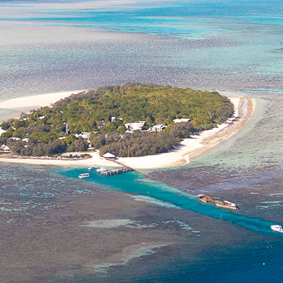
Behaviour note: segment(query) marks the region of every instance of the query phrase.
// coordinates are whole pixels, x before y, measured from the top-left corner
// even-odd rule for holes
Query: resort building
[[[178,119],[174,119],[173,122],[176,123],[189,122],[190,122],[190,119],[188,118],[182,118]]]
[[[82,132],[81,134],[77,134],[75,135],[77,139],[78,138],[81,137],[82,138],[88,141],[89,141],[91,133],[92,132]]]
[[[116,157],[116,156],[108,152],[109,153],[104,154],[103,157],[106,158],[112,158],[112,159]]]
[[[155,125],[152,127],[152,131],[159,132],[165,129],[166,128],[168,127],[162,124],[157,124],[159,125]]]
[[[140,131],[143,130],[144,124],[145,126],[145,121],[140,121],[137,123],[138,122],[132,123],[126,123],[124,126],[126,127],[127,131],[132,132],[138,130]]]
[[[0,146],[0,150],[4,152],[10,152],[10,148],[6,145],[4,144]]]
[[[0,136],[4,133],[7,131],[3,130],[0,126]]]

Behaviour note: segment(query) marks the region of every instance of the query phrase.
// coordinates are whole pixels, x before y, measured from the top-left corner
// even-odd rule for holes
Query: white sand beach
[[[72,94],[78,93],[82,91],[76,90],[78,91],[71,91],[61,92],[42,94],[31,96],[21,97],[8,100],[1,102],[0,103],[0,109],[11,109],[28,108],[32,109],[36,107],[50,106],[52,104],[62,99],[71,95]]]
[[[169,167],[183,165],[189,162],[191,157],[198,155],[220,143],[221,141],[230,137],[236,133],[248,121],[255,109],[255,101],[256,100],[244,97],[230,97],[231,102],[235,105],[235,114],[224,123],[213,129],[201,132],[197,135],[191,137],[182,141],[180,145],[170,152],[149,156],[125,158],[118,158],[118,162],[135,169],[149,169]],[[102,157],[100,157],[98,152],[89,152],[92,158],[79,160],[72,160],[44,159],[40,158],[36,159],[8,158],[1,158],[0,162],[19,163],[42,165],[69,166],[82,166],[86,167],[93,166],[102,166],[117,167],[117,164]],[[0,103],[0,108],[7,109],[12,109],[20,105],[23,107],[47,106],[78,91],[73,91],[71,92],[64,92],[18,98]]]

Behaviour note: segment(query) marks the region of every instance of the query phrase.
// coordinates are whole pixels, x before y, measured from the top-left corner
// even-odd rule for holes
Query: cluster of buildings
[[[145,121],[138,121],[140,122],[128,123],[124,124],[127,130],[126,133],[131,133],[134,131],[141,131],[144,129]],[[159,124],[152,126],[149,131],[154,132],[159,132],[167,128],[167,126],[163,124]],[[175,123],[190,122],[190,119],[188,118],[181,118],[179,119],[174,119],[173,122]]]
[[[0,146],[0,152],[6,152],[4,153],[10,152],[11,152],[11,151],[10,147],[4,144]],[[20,141],[20,140],[27,143],[29,142],[29,138],[27,138],[21,139],[16,137],[12,137],[8,139],[15,141]],[[24,147],[28,147],[28,145],[24,145]]]
[[[138,121],[140,122],[126,123],[124,125],[126,129],[126,133],[132,133],[135,131],[143,131],[145,126],[146,121]],[[89,144],[90,149],[92,149],[90,139],[91,132],[83,132],[79,134],[75,134],[76,138],[80,138],[80,137],[87,141],[90,145]],[[163,124],[158,124],[153,126],[147,131],[152,132],[159,132],[167,128],[167,126]],[[175,123],[190,122],[190,118],[182,118],[178,119],[174,119],[173,122]],[[3,152],[10,152],[10,148],[6,145],[5,146],[4,144],[0,146],[0,151]],[[67,135],[70,134],[69,127],[68,123],[65,123],[65,127],[66,127],[65,131]],[[18,141],[22,139],[15,137],[13,137],[9,138],[16,141]],[[7,132],[0,127],[0,136],[2,135],[1,134]],[[117,118],[115,117],[111,117],[111,122],[116,122]],[[105,123],[103,120],[99,128],[104,127],[105,127]],[[26,138],[21,141],[27,142],[30,140]],[[45,117],[46,116],[41,116],[37,118],[40,119],[44,119]],[[61,140],[65,138],[66,137],[60,137],[59,140]],[[118,118],[118,120],[124,121],[123,120],[123,118]]]
[[[137,122],[129,123],[125,123],[124,125],[126,129],[126,133],[132,133],[135,131],[143,131],[146,123],[146,121],[139,121]],[[79,134],[75,134],[76,139],[77,138],[81,138],[85,140],[89,143],[89,150],[93,149],[91,145],[90,137],[92,132],[83,132]],[[167,126],[163,124],[156,124],[149,129],[148,132],[159,132],[167,128]],[[174,119],[173,122],[175,123],[190,122],[190,118],[182,118],[178,119]],[[123,118],[117,118],[113,116],[112,118],[111,116],[111,122],[115,123],[118,119],[119,120],[123,121]],[[105,127],[105,122],[101,120],[101,125],[100,123],[99,128]],[[69,134],[69,130],[68,123],[66,123],[66,134]],[[66,137],[61,137],[58,139],[63,139]],[[107,134],[105,134],[105,137],[107,137]],[[94,132],[92,133],[97,133],[95,132]]]

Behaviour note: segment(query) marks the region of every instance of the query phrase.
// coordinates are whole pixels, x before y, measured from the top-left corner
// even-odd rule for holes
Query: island
[[[57,157],[65,153],[83,152],[88,153],[98,150],[100,155],[110,152],[114,155],[120,157],[137,157],[157,154],[167,152],[177,147],[182,140],[197,134],[201,131],[214,128],[226,121],[234,112],[234,105],[227,97],[214,92],[178,88],[151,84],[128,83],[126,84],[101,87],[94,90],[82,91],[60,100],[50,106],[46,106],[33,110],[29,113],[24,113],[18,118],[5,121],[1,124],[0,149],[5,152],[21,156],[48,156]]]

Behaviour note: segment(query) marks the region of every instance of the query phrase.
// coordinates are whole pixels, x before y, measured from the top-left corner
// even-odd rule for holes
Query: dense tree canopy
[[[29,114],[22,114],[20,118],[3,122],[1,126],[6,132],[0,137],[0,144],[8,144],[14,153],[25,155],[50,155],[57,154],[67,151],[83,151],[88,149],[88,144],[85,139],[74,135],[84,132],[91,132],[90,141],[95,149],[99,148],[101,152],[110,151],[119,156],[137,156],[167,151],[179,143],[181,139],[188,137],[193,132],[211,128],[224,121],[233,114],[233,104],[225,97],[216,92],[201,91],[146,84],[130,84],[108,86],[75,94],[57,102],[51,107],[44,107],[33,111]],[[145,121],[145,129],[150,129],[153,125],[163,124],[169,127],[159,133],[146,132],[130,134],[124,134],[126,130],[125,124],[136,121]],[[172,123],[175,118],[189,118],[192,122],[177,124]],[[66,133],[66,124],[68,125],[69,133]],[[24,142],[25,137],[30,140]],[[8,138],[18,138],[18,140]]]

